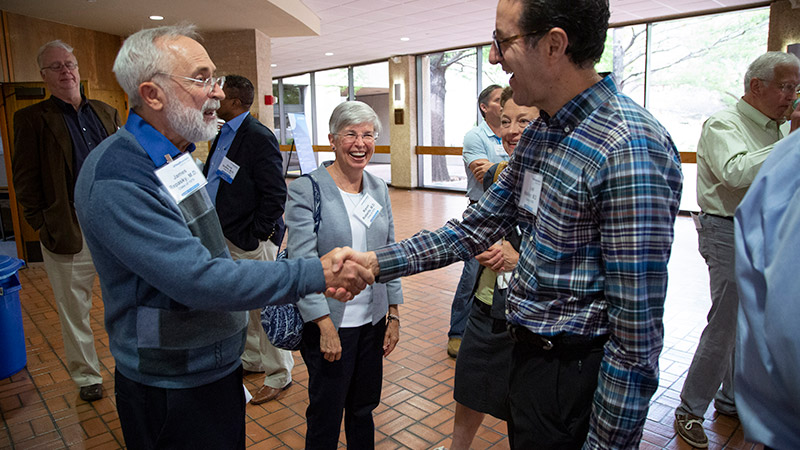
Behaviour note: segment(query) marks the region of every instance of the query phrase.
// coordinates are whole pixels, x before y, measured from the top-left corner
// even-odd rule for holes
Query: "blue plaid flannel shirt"
[[[545,113],[525,130],[508,167],[477,204],[470,208],[462,222],[452,220],[435,232],[423,231],[413,237],[377,250],[381,281],[437,268],[474,256],[519,224],[523,234],[519,261],[509,285],[507,320],[542,335],[568,334],[594,337],[609,334],[596,390],[586,448],[638,448],[650,400],[658,385],[658,360],[663,344],[663,308],[667,286],[667,268],[683,181],[678,152],[668,132],[650,113],[620,92],[610,75],[571,100],[550,118]],[[544,180],[536,216],[519,206],[525,172],[541,174]]]

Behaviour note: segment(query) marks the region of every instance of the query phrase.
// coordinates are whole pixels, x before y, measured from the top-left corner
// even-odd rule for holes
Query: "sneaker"
[[[452,337],[448,339],[447,352],[448,356],[453,358],[457,358],[461,344],[462,338],[458,337]]]
[[[676,413],[674,425],[675,430],[679,436],[692,446],[698,448],[708,448],[708,439],[704,431],[702,423],[703,418],[688,414]]]

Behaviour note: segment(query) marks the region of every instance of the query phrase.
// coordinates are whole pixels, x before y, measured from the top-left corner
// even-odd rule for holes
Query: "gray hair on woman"
[[[348,126],[369,123],[373,125],[375,136],[381,132],[381,124],[377,115],[369,105],[360,101],[346,101],[336,106],[333,111],[329,123],[330,134],[337,134],[342,130]]]
[[[198,34],[194,25],[190,24],[180,24],[172,26],[165,26],[142,30],[132,35],[125,40],[117,56],[112,70],[115,74],[120,85],[128,96],[132,109],[142,106],[143,102],[138,92],[138,88],[140,84],[151,80],[157,74],[161,72],[170,73],[174,65],[173,55],[155,41],[176,39],[182,36],[197,40]]]
[[[800,59],[793,54],[777,51],[771,51],[761,55],[751,63],[746,72],[744,80],[745,93],[750,92],[750,83],[753,78],[766,81],[772,81],[774,77],[774,71],[777,66],[789,66],[800,67]]]

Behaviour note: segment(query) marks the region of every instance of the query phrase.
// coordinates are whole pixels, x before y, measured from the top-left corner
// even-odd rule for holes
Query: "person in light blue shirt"
[[[482,181],[487,170],[495,164],[510,159],[503,147],[499,134],[501,128],[500,121],[501,112],[500,99],[503,88],[494,84],[487,87],[479,94],[478,101],[479,110],[484,120],[465,135],[462,154],[468,179],[467,194],[471,206],[481,198],[484,191]],[[474,258],[465,262],[451,307],[450,328],[448,332],[447,354],[452,357],[457,357],[463,335],[465,331],[470,311],[470,303],[480,265]]]
[[[797,263],[800,252],[800,152],[800,133],[793,133],[774,147],[735,213],[736,274],[739,291],[739,306],[735,368],[735,396],[738,414],[747,440],[778,449],[800,449],[800,340],[797,336],[797,319],[800,315],[800,280]],[[792,129],[800,127],[800,108],[793,112]]]

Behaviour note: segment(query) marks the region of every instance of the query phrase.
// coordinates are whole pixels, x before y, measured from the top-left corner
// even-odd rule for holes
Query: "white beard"
[[[167,120],[171,128],[179,135],[188,141],[194,143],[213,139],[217,133],[217,120],[206,123],[203,112],[210,109],[217,110],[220,106],[219,100],[210,98],[204,103],[202,109],[198,110],[184,104],[177,100],[171,89],[168,89],[167,101],[166,108]]]

